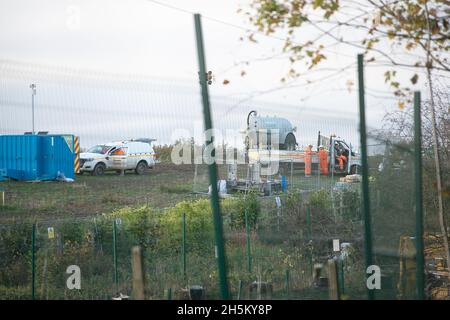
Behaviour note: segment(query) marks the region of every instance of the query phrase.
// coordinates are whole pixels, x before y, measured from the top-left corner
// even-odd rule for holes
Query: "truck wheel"
[[[102,176],[104,173],[106,169],[106,168],[105,164],[101,163],[99,163],[94,167],[94,171],[93,169],[92,174],[95,176]]]
[[[144,161],[140,161],[137,165],[135,171],[135,173],[139,175],[143,175],[146,172],[147,168],[148,167],[146,162]]]

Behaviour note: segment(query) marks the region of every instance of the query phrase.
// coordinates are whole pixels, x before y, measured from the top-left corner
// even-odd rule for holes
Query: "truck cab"
[[[329,156],[329,171],[333,173],[338,173],[355,174],[361,172],[361,161],[360,154],[354,150],[351,144],[349,144],[341,138],[334,135],[327,137],[321,136],[319,132],[319,145],[323,145],[327,149]],[[340,169],[339,163],[337,160],[337,150],[347,158],[347,161],[344,170]]]

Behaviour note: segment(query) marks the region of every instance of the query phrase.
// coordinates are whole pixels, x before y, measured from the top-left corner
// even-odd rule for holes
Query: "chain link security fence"
[[[132,295],[131,280],[131,246],[140,245],[144,250],[144,260],[146,279],[146,295],[152,299],[167,299],[170,290],[173,299],[186,298],[186,289],[197,284],[204,288],[206,298],[219,299],[213,232],[208,199],[200,199],[193,203],[185,202],[171,209],[155,210],[145,206],[138,208],[119,211],[112,216],[106,217],[44,221],[36,223],[33,232],[33,224],[2,225],[1,242],[2,258],[1,281],[1,299],[109,299]],[[325,195],[320,192],[314,195],[317,199],[308,201],[307,197],[296,194],[280,195],[281,207],[273,196],[260,202],[253,194],[247,195],[248,199],[228,199],[223,202],[227,260],[230,288],[233,299],[328,299],[326,280],[326,262],[328,258],[339,258],[340,254],[333,250],[333,239],[339,239],[341,243],[348,243],[343,260],[342,271],[344,292],[350,298],[363,298],[364,290],[355,279],[361,268],[361,236],[355,237],[355,231],[360,230],[359,218],[350,207],[333,209],[332,202],[320,200]],[[348,219],[354,223],[352,227],[342,225]],[[183,213],[186,217],[183,228]],[[79,280],[75,279],[75,274],[79,274]]]
[[[357,61],[354,53],[335,48],[336,42],[324,42],[322,50],[328,57],[319,69],[297,64],[299,76],[285,53],[273,53],[281,40],[206,16],[202,19],[206,62],[199,59],[192,14],[188,11],[162,5],[164,12],[156,15],[154,4],[147,1],[132,8],[134,21],[146,30],[157,25],[158,32],[145,33],[145,40],[131,41],[119,32],[113,43],[123,43],[125,56],[119,54],[113,72],[101,71],[102,60],[84,43],[74,39],[74,48],[84,48],[86,60],[93,59],[95,67],[76,68],[72,65],[45,64],[0,58],[0,134],[30,134],[31,118],[38,134],[72,134],[78,138],[83,152],[96,145],[116,144],[141,138],[151,139],[157,163],[138,175],[137,153],[125,155],[130,164],[125,173],[113,165],[101,176],[88,168],[71,182],[32,182],[7,179],[6,168],[0,168],[0,299],[85,300],[133,299],[131,248],[137,245],[143,250],[146,299],[189,299],[191,287],[202,286],[204,299],[221,299],[223,287],[218,266],[225,266],[229,294],[232,299],[328,299],[337,291],[337,299],[417,299],[421,291],[417,269],[420,252],[424,254],[423,293],[427,299],[449,299],[448,267],[442,229],[437,213],[434,160],[429,119],[424,101],[421,152],[414,145],[414,123],[409,102],[403,114],[385,115],[385,110],[397,110],[398,97],[383,88],[383,74],[369,73],[364,93],[356,87]],[[441,139],[443,181],[449,181],[448,134],[448,104],[436,98]],[[217,181],[212,181],[207,160],[209,141],[204,129],[207,120],[215,130],[214,143],[222,161],[217,161]],[[214,226],[214,204],[220,203],[225,259],[219,262]],[[367,99],[367,132],[361,131],[357,105],[357,91]],[[419,153],[423,159],[423,192],[418,195],[415,188],[418,180],[416,158]],[[367,144],[367,193],[363,185],[362,141]],[[271,161],[272,152],[279,152],[278,169],[270,174],[261,174]],[[448,185],[444,183],[444,219],[448,224]],[[417,225],[423,225],[423,250],[417,250]],[[83,155],[84,163],[103,158],[105,169],[108,155]],[[417,219],[418,198],[423,199],[423,222]],[[175,41],[161,31],[174,29],[173,21],[177,21]],[[211,196],[211,188],[218,184],[220,201]],[[336,275],[330,274],[329,262],[336,266]],[[368,273],[367,256],[375,267]],[[32,97],[35,108],[32,117],[29,104]],[[252,140],[254,130],[263,136]],[[31,83],[36,84],[36,92],[30,92]],[[368,293],[368,282],[376,287]],[[205,75],[198,71],[206,66]],[[136,64],[130,53],[136,54]]]

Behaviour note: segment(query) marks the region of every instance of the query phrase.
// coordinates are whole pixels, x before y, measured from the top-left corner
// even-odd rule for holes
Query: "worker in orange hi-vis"
[[[343,171],[344,169],[344,167],[347,161],[347,157],[343,155],[340,155],[338,159],[339,161],[340,170]]]
[[[342,171],[344,170],[344,166],[347,161],[347,158],[343,153],[338,144],[339,143],[335,143],[335,154],[336,158],[339,163],[340,170]]]
[[[113,155],[125,155],[125,152],[123,148],[120,148],[116,150],[113,152]]]
[[[305,154],[304,158],[305,168],[305,177],[310,177],[311,175],[312,156],[312,145],[309,145],[309,146],[305,148]]]
[[[319,158],[320,170],[321,174],[328,175],[328,153],[325,149],[323,145],[320,145],[319,148],[319,153],[318,151]]]

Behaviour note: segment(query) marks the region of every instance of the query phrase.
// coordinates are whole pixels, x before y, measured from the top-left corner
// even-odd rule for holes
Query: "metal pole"
[[[32,90],[32,133],[34,136],[35,132],[35,124],[34,107],[34,98],[36,94],[36,86],[35,84],[31,84],[30,87]]]
[[[215,162],[210,161],[208,166],[211,189],[211,203],[213,215],[216,247],[216,254],[218,265],[221,295],[222,299],[227,300],[229,299],[229,294],[227,276],[225,251],[224,246],[223,231],[222,218],[220,210],[219,199],[217,187],[217,168]],[[203,39],[200,14],[194,14],[198,59],[203,109],[205,131],[208,131],[212,129],[212,125],[209,99],[206,75],[206,69],[205,56],[203,44]],[[206,140],[206,145],[213,144],[213,137],[211,137],[210,141]],[[215,149],[212,152],[212,157],[215,157]]]
[[[250,232],[250,228],[248,218],[248,213],[246,208],[245,213],[245,219],[246,237],[246,250],[248,267],[248,271],[250,274],[252,267],[251,246]]]
[[[118,285],[119,287],[118,280],[118,268],[117,249],[117,232],[116,221],[114,218],[113,223],[113,249],[114,269],[114,279],[116,291],[116,294],[118,294]]]
[[[167,291],[167,300],[172,300],[172,290],[170,287]]]
[[[416,283],[417,297],[420,301],[424,299],[424,256],[423,249],[424,251],[423,236],[423,211],[422,188],[422,159],[421,136],[421,112],[420,108],[421,101],[420,92],[414,92],[414,138],[415,146],[414,150],[415,164],[415,202],[416,224],[416,232],[415,236],[416,244]]]
[[[32,268],[32,300],[35,300],[35,283],[36,279],[35,275],[36,267],[35,255],[36,239],[36,223],[33,223],[32,228],[32,254],[31,258]]]
[[[361,151],[362,173],[363,208],[364,216],[365,256],[366,268],[372,265],[372,245],[371,222],[370,209],[369,186],[368,165],[367,154],[366,133],[365,110],[364,76],[363,71],[363,54],[358,54],[357,58],[358,68],[359,103],[360,123],[360,137]],[[374,300],[374,291],[369,289],[368,290],[368,300]]]
[[[183,276],[186,281],[186,215],[183,211],[182,218],[182,250],[183,268]]]

